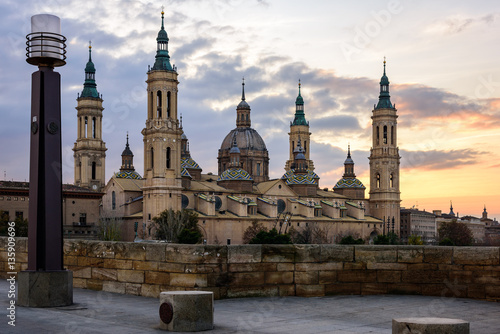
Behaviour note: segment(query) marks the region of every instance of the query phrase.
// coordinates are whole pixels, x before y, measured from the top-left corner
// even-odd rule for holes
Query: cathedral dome
[[[263,139],[254,128],[235,128],[225,137],[221,145],[220,150],[224,151],[228,151],[232,148],[233,138],[236,137],[237,146],[240,150],[247,150],[266,151],[267,149]]]

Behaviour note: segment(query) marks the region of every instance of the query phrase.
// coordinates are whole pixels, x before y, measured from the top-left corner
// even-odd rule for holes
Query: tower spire
[[[381,77],[380,86],[380,90],[379,101],[375,108],[375,109],[394,108],[390,100],[389,87],[390,82],[386,74],[386,59],[384,56],[383,67],[384,67],[383,72],[383,76]]]
[[[170,63],[170,58],[168,50],[168,44],[169,40],[168,35],[164,27],[164,12],[162,6],[161,19],[161,28],[158,34],[157,39],[157,52],[155,58],[155,62],[151,70],[161,70],[174,71],[174,70]]]
[[[308,125],[308,123],[305,118],[304,107],[304,101],[301,95],[301,80],[299,79],[298,83],[298,87],[299,89],[295,104],[296,104],[296,110],[294,118],[294,120],[291,125]]]
[[[96,72],[94,64],[91,57],[92,55],[92,48],[91,41],[89,41],[89,59],[86,65],[85,70],[85,75],[84,88],[80,96],[81,97],[86,97],[99,98],[99,94],[96,88],[95,73]]]
[[[244,88],[245,84],[244,80],[245,80],[243,76],[242,81],[242,96],[241,100],[244,101],[245,101],[245,93]]]

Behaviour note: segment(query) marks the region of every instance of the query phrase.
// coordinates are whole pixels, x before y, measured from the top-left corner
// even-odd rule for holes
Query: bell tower
[[[378,104],[374,108],[372,116],[372,144],[371,153],[369,158],[370,170],[370,211],[373,216],[386,221],[394,222],[394,232],[399,235],[400,227],[400,160],[399,149],[397,145],[397,109],[392,104],[390,100],[389,87],[389,80],[386,74],[386,62],[384,58],[384,71],[380,83],[380,92]]]
[[[181,192],[182,188],[181,167],[181,140],[182,130],[178,121],[177,108],[178,76],[175,66],[171,66],[168,48],[169,39],[164,27],[164,11],[161,12],[162,25],[157,37],[157,49],[154,66],[147,71],[147,91],[148,97],[146,127],[142,130],[144,146],[144,162],[143,209],[144,219],[148,224],[153,217],[157,216],[166,209],[181,210]]]
[[[102,112],[104,109],[102,106],[102,95],[99,94],[96,88],[95,73],[96,71],[91,56],[92,47],[89,44],[89,59],[85,68],[85,76],[84,89],[77,99],[77,116],[78,120],[77,139],[73,147],[75,164],[74,169],[75,185],[91,188],[96,191],[100,191],[105,185],[105,153],[107,149],[102,138]]]
[[[289,143],[289,159],[284,166],[286,171],[290,170],[295,158],[294,157],[294,153],[298,143],[300,137],[302,141],[302,147],[303,153],[306,159],[308,169],[312,171],[314,170],[314,165],[312,160],[310,160],[310,151],[309,149],[310,145],[310,141],[309,122],[305,120],[304,105],[304,101],[301,95],[301,84],[299,79],[299,90],[298,95],[296,99],[296,109],[293,122],[290,122]]]

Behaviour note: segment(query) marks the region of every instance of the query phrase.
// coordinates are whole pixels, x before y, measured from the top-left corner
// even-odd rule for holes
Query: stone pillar
[[[213,329],[213,292],[197,291],[173,291],[169,292],[162,292],[160,295],[160,307],[159,311],[160,319],[160,329],[178,332],[193,332]]]

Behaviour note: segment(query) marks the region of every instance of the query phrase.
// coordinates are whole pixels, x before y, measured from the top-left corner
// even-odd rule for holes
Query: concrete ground
[[[392,318],[413,317],[438,317],[462,319],[470,322],[471,334],[491,334],[500,333],[500,303],[463,299],[417,296],[381,295],[379,296],[341,296],[306,298],[298,297],[228,299],[215,301],[215,329],[206,333],[374,333],[391,333]],[[9,304],[7,280],[1,279],[0,284],[0,333],[64,333],[73,334],[96,333],[165,333],[159,329],[159,299],[80,289],[74,289],[74,306],[47,309],[16,307],[16,327],[8,326],[7,308]]]

